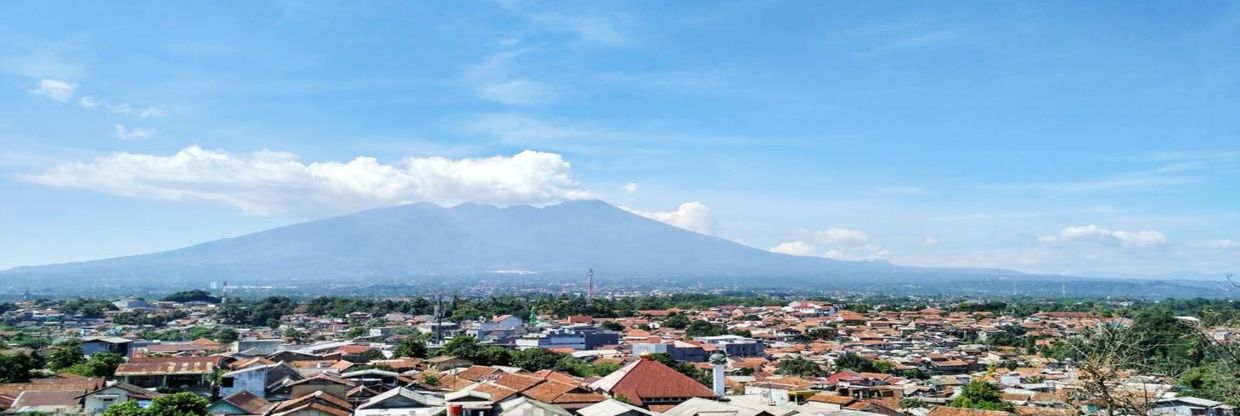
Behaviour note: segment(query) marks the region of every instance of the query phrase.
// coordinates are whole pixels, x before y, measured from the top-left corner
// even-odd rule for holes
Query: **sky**
[[[1103,275],[1240,272],[1240,5],[1226,2],[793,2],[757,1],[425,2],[230,1],[218,2],[0,2],[0,268],[111,257],[164,250],[364,209],[412,202],[544,205],[595,197],[666,223],[764,249],[791,254],[928,266],[1005,268],[1031,272]]]

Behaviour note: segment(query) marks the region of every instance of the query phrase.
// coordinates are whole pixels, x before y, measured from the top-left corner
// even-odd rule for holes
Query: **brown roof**
[[[845,406],[856,401],[852,397],[823,392],[815,394],[808,399],[808,401],[815,402],[833,404],[841,406]]]
[[[80,391],[74,390],[50,390],[48,391],[26,391],[19,394],[11,407],[18,408],[29,406],[76,406],[79,402]]]
[[[189,374],[204,374],[213,372],[219,367],[220,357],[133,357],[131,361],[120,365],[114,374],[118,376],[127,376]]]
[[[615,396],[621,394],[628,398],[632,404],[641,406],[644,399],[659,398],[687,398],[692,397],[715,398],[714,392],[694,379],[675,370],[657,361],[643,357],[643,358],[595,382],[591,387],[601,389]]]
[[[456,374],[456,376],[462,379],[473,381],[478,381],[484,377],[493,375],[498,373],[502,373],[502,370],[488,366],[474,365]]]
[[[70,378],[66,377],[57,376],[55,377],[40,379],[34,379],[26,383],[0,383],[0,394],[8,394],[15,397],[22,392],[27,391],[75,390],[82,394],[98,389],[104,385],[104,378],[86,378],[74,377]]]
[[[944,406],[939,406],[932,409],[926,416],[1012,416],[1014,413],[992,410],[983,410],[975,409],[959,408]]]
[[[332,395],[320,390],[310,394],[294,399],[278,403],[272,410],[273,413],[282,413],[303,407],[309,404],[323,404],[340,410],[344,410],[346,415],[351,413],[353,406],[345,400]]]
[[[1051,408],[1027,406],[1016,406],[1016,412],[1018,415],[1031,416],[1074,416],[1078,414],[1077,410],[1070,408]]]
[[[532,387],[545,380],[537,377],[525,375],[511,374],[505,374],[496,378],[494,382],[505,387],[518,391],[523,391]]]
[[[245,390],[243,390],[222,399],[222,400],[250,413],[251,414],[261,414],[261,411],[270,406],[270,402]]]
[[[554,381],[545,381],[521,393],[522,395],[544,403],[560,404],[567,403],[595,403],[603,401],[607,398],[602,395],[582,390],[579,386],[562,383]]]
[[[478,392],[487,394],[493,402],[500,402],[518,393],[517,391],[500,385],[488,383],[483,383],[474,387],[472,390]]]

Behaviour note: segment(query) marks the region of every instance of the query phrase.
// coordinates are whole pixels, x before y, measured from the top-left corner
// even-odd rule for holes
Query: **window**
[[[221,381],[221,387],[228,388],[230,388],[234,386],[234,377],[224,377]]]

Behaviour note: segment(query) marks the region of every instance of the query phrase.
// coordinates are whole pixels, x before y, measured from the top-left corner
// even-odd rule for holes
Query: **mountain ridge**
[[[640,216],[601,201],[591,200],[536,207],[521,205],[502,207],[467,203],[451,207],[419,203],[369,210],[279,227],[240,236],[219,239],[172,250],[89,261],[33,266],[20,266],[0,272],[0,277],[22,276],[132,278],[177,275],[195,276],[210,275],[221,279],[342,278],[481,273],[498,270],[522,270],[546,272],[600,268],[619,273],[660,273],[694,275],[740,275],[752,273],[803,274],[842,268],[875,270],[896,267],[884,261],[854,262],[773,253],[715,237],[695,233]]]

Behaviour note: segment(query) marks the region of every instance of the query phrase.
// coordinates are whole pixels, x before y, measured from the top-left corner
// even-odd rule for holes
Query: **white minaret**
[[[725,372],[727,364],[726,356],[720,352],[716,352],[709,357],[709,362],[712,368],[712,389],[717,398],[722,399],[726,397],[725,377]]]

